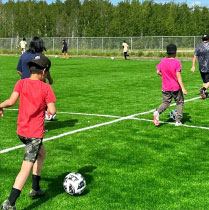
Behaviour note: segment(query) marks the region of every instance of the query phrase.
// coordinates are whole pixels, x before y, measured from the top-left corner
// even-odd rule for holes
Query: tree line
[[[35,36],[48,37],[122,37],[145,36],[186,36],[191,35],[197,36],[205,33],[209,33],[209,9],[206,7],[201,7],[195,6],[191,8],[185,3],[176,3],[172,2],[163,4],[152,1],[127,0],[121,1],[116,6],[107,0],[65,0],[64,2],[57,0],[53,3],[49,4],[45,1],[37,1],[33,0],[19,1],[10,0],[4,3],[0,0],[0,37],[31,37]]]

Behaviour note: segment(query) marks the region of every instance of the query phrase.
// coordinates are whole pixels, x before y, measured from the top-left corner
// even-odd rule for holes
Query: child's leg
[[[34,164],[33,166],[32,179],[32,189],[36,191],[38,191],[40,188],[39,181],[40,183],[41,176],[40,178],[41,174],[42,168],[44,160],[46,155],[46,151],[44,146],[42,145],[39,152],[37,159]]]
[[[13,188],[17,189],[22,190],[23,187],[25,183],[26,182],[32,168],[33,164],[32,162],[24,161],[23,161],[21,169],[19,173],[16,178],[15,182],[13,186]]]
[[[208,95],[207,92],[206,92],[209,87],[209,73],[206,73],[200,72],[203,82],[203,87],[201,88],[200,89],[202,99],[205,99],[207,96]]]
[[[127,59],[126,54],[127,56],[127,52],[124,52],[124,59],[126,60]]]
[[[171,102],[173,96],[172,95],[170,91],[162,91],[163,101],[163,103],[158,107],[154,113],[153,117],[153,121],[155,125],[155,126],[159,126],[159,115],[166,110],[169,106]]]
[[[180,91],[177,91],[173,93],[174,99],[176,103],[177,107],[177,111],[176,122],[181,122],[181,120],[183,116],[183,110],[184,100],[184,96],[182,90],[178,90]]]
[[[8,196],[9,204],[12,206],[14,206],[17,199],[20,195],[22,189],[25,183],[26,182],[32,168],[33,164],[32,162],[24,161],[23,161],[21,169],[19,173],[16,178],[15,182],[12,189],[11,190],[9,198]]]
[[[203,83],[203,88],[201,89],[204,89],[205,93],[209,87],[209,82],[206,83]]]
[[[30,173],[35,161],[36,161],[36,157],[38,157],[38,153],[40,149],[42,143],[42,139],[31,138],[27,138],[20,136],[19,135],[20,140],[26,145],[25,150],[24,159],[22,164],[21,169],[18,175],[17,176],[14,184],[9,197],[8,198],[9,202],[11,206],[14,206],[16,201],[19,196],[24,185]]]
[[[68,58],[68,53],[66,49],[65,54],[65,58]]]
[[[41,174],[43,162],[45,158],[46,154],[46,151],[44,145],[42,145],[39,152],[37,159],[35,162],[33,166],[33,173],[34,175],[38,175],[40,176]]]
[[[163,101],[161,105],[157,108],[158,113],[161,114],[163,112],[169,107],[172,100],[172,96],[173,97],[170,91],[162,91]]]

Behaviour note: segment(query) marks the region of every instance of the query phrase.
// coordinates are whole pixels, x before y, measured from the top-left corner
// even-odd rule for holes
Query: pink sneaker
[[[203,92],[201,95],[201,98],[204,99],[208,96]]]
[[[153,115],[153,121],[155,125],[155,126],[159,126],[159,115],[158,111],[155,111]]]

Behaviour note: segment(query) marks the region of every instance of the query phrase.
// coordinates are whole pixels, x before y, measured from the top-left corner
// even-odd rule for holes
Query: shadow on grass
[[[46,191],[46,195],[38,199],[27,207],[21,210],[29,210],[34,209],[41,205],[49,200],[53,199],[55,197],[60,194],[66,194],[63,187],[63,182],[65,177],[68,173],[69,172],[61,174],[57,177],[53,178],[43,178],[43,180],[49,182],[48,188]],[[81,173],[85,179],[87,185],[91,183],[93,179],[93,177],[88,173],[90,173],[98,167],[92,166],[86,166],[81,168],[78,171],[78,173]],[[81,196],[84,196],[90,192],[90,190],[85,189]]]
[[[191,117],[189,113],[183,113],[182,123],[184,124],[184,123],[188,122],[192,122],[191,119]],[[165,122],[171,122],[175,123],[175,121],[173,119],[172,120],[168,114],[169,119]],[[164,124],[160,124],[161,126]]]
[[[70,120],[61,121],[57,120],[51,121],[45,123],[45,129],[50,131],[51,130],[62,128],[67,127],[71,127],[75,126],[75,124],[79,121],[76,119],[72,119]]]
[[[182,122],[183,124],[187,122],[192,122],[191,119],[191,117],[189,113],[183,113],[183,117]]]

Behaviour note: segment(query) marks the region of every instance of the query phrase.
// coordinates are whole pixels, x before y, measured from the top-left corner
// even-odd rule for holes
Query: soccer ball
[[[111,57],[112,60],[114,60],[114,57]]]
[[[56,114],[52,115],[50,115],[46,110],[45,112],[45,120],[47,121],[51,121],[55,120],[56,116]]]
[[[86,182],[85,180],[81,174],[72,172],[73,173],[69,173],[65,178],[63,184],[64,189],[68,194],[73,195],[80,195],[84,190],[86,186]]]
[[[170,113],[170,117],[171,119],[176,120],[177,112],[177,110],[172,110]]]

